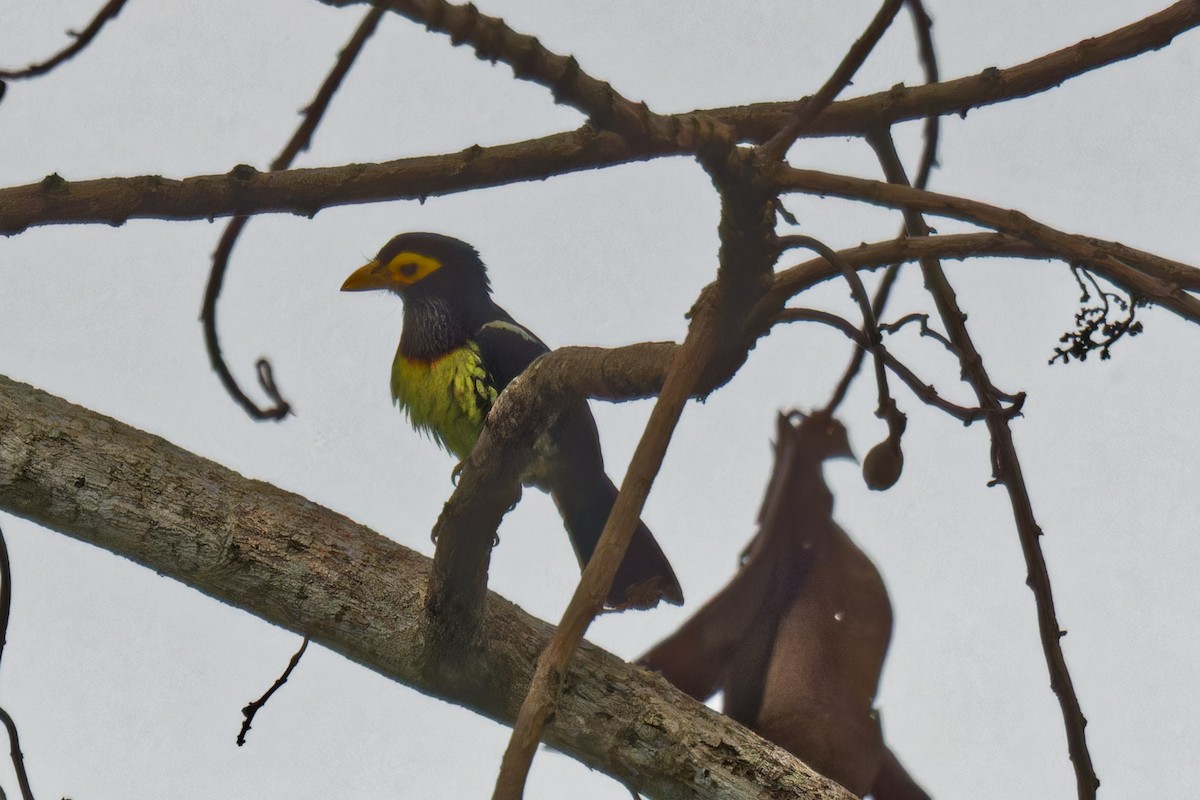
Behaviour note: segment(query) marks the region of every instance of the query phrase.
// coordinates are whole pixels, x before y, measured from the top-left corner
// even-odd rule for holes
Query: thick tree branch
[[[968,199],[865,179],[810,170],[781,167],[778,172],[779,189],[867,201],[880,205],[962,220],[988,227],[1034,244],[1046,253],[1073,263],[1083,263],[1133,294],[1135,298],[1163,306],[1190,320],[1200,322],[1200,299],[1184,290],[1193,287],[1200,288],[1200,269],[1159,257],[1143,258],[1140,252],[1112,242],[1063,232],[1039,222],[1016,210],[1004,209]]]
[[[917,87],[896,86],[889,90],[833,103],[804,131],[806,136],[864,135],[871,129],[933,115],[965,115],[972,109],[1021,98],[1052,89],[1069,79],[1091,71],[1169,45],[1176,36],[1200,25],[1200,0],[1182,0],[1161,11],[1101,36],[1088,39],[1019,65],[1003,69],[989,67],[978,74]],[[797,102],[778,102],[712,109],[706,111],[734,128],[741,140],[766,141],[795,113]]]
[[[502,517],[521,495],[520,474],[530,458],[536,437],[549,426],[566,403],[587,397],[620,401],[657,395],[679,346],[670,342],[636,344],[612,349],[588,347],[563,347],[541,357],[507,387],[490,411],[486,427],[460,469],[458,485],[442,511],[433,532],[438,545],[434,558],[428,601],[429,613],[442,625],[451,627],[442,634],[450,640],[439,644],[449,649],[478,644],[485,608],[487,569],[494,533]]]
[[[517,143],[375,164],[359,164],[265,174],[243,165],[224,175],[197,176],[180,180],[146,176],[68,182],[55,174],[36,184],[0,189],[0,234],[10,235],[41,224],[98,223],[120,225],[132,218],[195,220],[240,214],[283,212],[310,215],[331,206],[399,199],[417,199],[522,181],[542,180],[550,176],[688,152],[660,141],[640,141],[633,147],[618,136],[586,128]],[[1015,67],[920,87],[901,87],[832,104],[805,129],[803,136],[862,135],[880,125],[957,112],[1039,93],[1094,69],[1166,46],[1175,36],[1200,24],[1200,0],[1186,0],[1128,26]],[[693,112],[730,126],[740,141],[765,141],[793,118],[798,103],[766,103]]]
[[[489,639],[471,666],[477,682],[465,685],[457,680],[465,666],[430,663],[423,596],[431,565],[426,558],[304,498],[247,478],[160,439],[0,376],[0,508],[117,553],[315,641],[391,678],[508,723],[524,696],[534,660],[549,638],[550,628],[494,594],[487,599]],[[586,644],[569,667],[557,712],[546,733],[546,742],[654,798],[813,798],[850,800],[850,794],[811,771],[795,758],[669,687],[665,681]]]

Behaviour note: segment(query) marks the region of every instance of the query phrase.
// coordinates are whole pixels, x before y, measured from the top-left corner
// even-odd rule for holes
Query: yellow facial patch
[[[395,290],[397,285],[403,286],[414,284],[440,268],[442,264],[439,260],[416,252],[405,251],[398,254],[385,264],[377,260],[373,260],[362,266],[348,277],[341,287],[341,291]]]
[[[386,271],[393,283],[410,284],[416,283],[441,267],[442,263],[436,259],[416,252],[404,251],[393,257],[386,265]]]

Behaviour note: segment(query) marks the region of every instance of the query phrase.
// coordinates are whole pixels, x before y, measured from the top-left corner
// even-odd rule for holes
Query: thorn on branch
[[[798,218],[787,209],[782,201],[782,198],[777,197],[772,200],[773,208],[777,215],[788,224],[794,226],[801,226]]]
[[[51,173],[43,178],[39,185],[41,190],[49,194],[65,194],[68,190],[68,182],[57,173]]]

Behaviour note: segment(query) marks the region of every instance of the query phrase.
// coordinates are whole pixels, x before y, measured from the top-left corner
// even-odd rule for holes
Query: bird
[[[489,410],[507,385],[550,348],[493,301],[488,272],[477,250],[465,241],[437,233],[409,232],[392,237],[375,257],[347,277],[340,290],[350,292],[379,290],[397,293],[403,302],[402,331],[391,371],[391,394],[414,428],[427,435],[461,462],[467,457],[482,430]],[[547,433],[540,438],[531,464],[522,475],[522,482],[550,493],[561,515],[581,569],[592,556],[618,492],[605,472],[597,427],[585,400],[564,408]],[[678,605],[683,603],[682,591],[668,560],[646,525],[640,519],[604,605],[613,609],[650,608],[662,601]]]

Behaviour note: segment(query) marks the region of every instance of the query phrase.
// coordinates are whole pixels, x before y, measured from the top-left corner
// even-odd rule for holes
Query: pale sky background
[[[311,219],[277,215],[253,221],[236,249],[219,314],[225,352],[242,383],[253,386],[253,359],[268,354],[297,415],[282,424],[254,424],[228,399],[206,363],[197,315],[220,224],[137,221],[121,227],[45,227],[0,241],[0,372],[147,430],[249,475],[301,493],[428,555],[430,529],[450,490],[451,459],[413,432],[390,404],[387,378],[402,306],[391,296],[338,295],[341,280],[395,232],[437,230],[475,243],[490,266],[498,301],[553,346],[682,337],[685,311],[715,269],[717,200],[700,168],[683,158],[435,199],[330,209]],[[0,514],[13,559],[14,603],[0,683],[0,701],[16,718],[38,798],[487,798],[509,729],[394,683],[315,646],[256,722],[246,748],[234,747],[243,705],[270,686],[300,638],[92,546]],[[1118,344],[1112,361],[1047,367],[1057,337],[1072,326],[1079,291],[1061,263],[990,261],[950,266],[973,333],[1000,387],[1030,394],[1015,433],[1038,513],[1072,669],[1104,798],[1191,796],[1200,782],[1197,597],[1200,331],[1159,308],[1143,311],[1146,335]],[[909,416],[904,478],[890,493],[867,493],[853,464],[830,464],[839,520],[875,560],[889,584],[897,622],[879,701],[892,747],[937,800],[1075,796],[1058,706],[1049,688],[1018,542],[1002,489],[990,489],[986,432],[927,410],[902,388],[897,399]],[[223,172],[243,161],[265,170],[365,10],[334,10],[314,1],[134,0],[90,50],[46,78],[13,84],[0,107],[0,185],[29,184],[54,171],[69,179],[153,173],[174,177]],[[1043,221],[1197,263],[1200,32],[1191,32],[1167,49],[1073,80],[1051,93],[946,119],[934,188],[1020,209]],[[551,3],[481,0],[479,4],[660,112],[798,97],[816,89],[877,8],[876,2],[663,2]],[[840,334],[795,325],[761,342],[734,383],[687,411],[644,515],[678,570],[689,605],[600,620],[589,638],[630,659],[670,631],[728,579],[749,536],[768,473],[775,411],[824,403],[851,350]],[[385,18],[298,166],[374,161],[514,141],[578,126],[581,116],[418,25]],[[1168,0],[929,1],[945,78],[1011,65],[1139,19]],[[537,616],[557,621],[579,575],[550,498],[532,491],[503,524],[490,586]],[[63,29],[83,27],[101,0],[0,2],[0,64],[20,67],[63,46]],[[837,247],[886,238],[899,227],[897,214],[799,198],[788,203],[810,233]],[[527,798],[625,798],[620,784],[544,749],[532,772]],[[921,79],[905,14],[849,90],[851,96]],[[649,411],[646,402],[596,408],[610,473],[619,480]],[[859,140],[834,139],[797,145],[792,163],[877,178],[871,151]],[[956,366],[936,344],[905,333],[891,346],[925,377],[966,402]],[[843,413],[860,457],[884,434],[869,381],[859,381]],[[845,286],[830,284],[800,301],[850,312]],[[895,311],[929,307],[911,271],[896,294]],[[917,124],[899,130],[910,168],[919,144]],[[14,797],[17,784],[2,759],[0,785]]]

